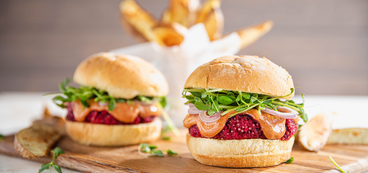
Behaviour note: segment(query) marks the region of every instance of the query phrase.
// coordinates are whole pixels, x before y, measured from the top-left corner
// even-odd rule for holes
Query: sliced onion
[[[202,122],[209,123],[214,122],[221,118],[221,113],[223,112],[218,112],[210,116],[205,113],[208,111],[200,111],[199,114],[199,118],[200,118]]]
[[[104,106],[108,106],[108,103],[103,103],[100,101],[98,101],[99,106],[104,107]]]
[[[281,106],[278,106],[277,109],[279,111],[274,111],[274,110],[267,108],[263,108],[265,109],[260,111],[265,112],[272,115],[287,119],[294,119],[298,117],[298,112],[290,108]]]
[[[195,107],[195,105],[191,103],[189,103],[185,105],[189,106],[188,113],[191,114],[199,114],[199,110]]]

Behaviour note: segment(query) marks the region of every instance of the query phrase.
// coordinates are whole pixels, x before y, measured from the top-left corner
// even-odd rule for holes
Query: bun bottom
[[[190,151],[194,158],[199,162],[203,164],[215,166],[228,167],[264,167],[277,165],[286,161],[290,158],[291,151],[294,143],[294,137],[293,137],[286,141],[280,140],[251,139],[235,140],[222,140],[203,138],[197,138],[193,137],[189,134],[186,135],[187,140],[187,144]]]
[[[155,120],[149,123],[143,123],[135,125],[114,125],[96,124],[80,122],[77,122],[65,120],[65,125],[66,131],[70,138],[74,141],[85,145],[102,146],[121,146],[137,144],[144,142],[150,142],[154,141],[158,139],[160,135],[162,126],[162,122],[159,118],[155,118]]]

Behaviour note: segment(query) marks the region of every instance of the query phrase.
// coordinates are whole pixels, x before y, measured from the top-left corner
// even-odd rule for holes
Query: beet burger
[[[67,86],[69,79],[60,84],[59,88],[63,95],[59,95],[53,98],[55,103],[61,107],[69,109],[66,119],[66,131],[70,138],[75,141],[86,145],[107,146],[117,146],[137,144],[143,142],[148,142],[156,140],[160,135],[162,123],[159,117],[163,112],[163,108],[166,103],[165,95],[168,95],[168,84],[161,72],[156,69],[153,65],[140,58],[126,55],[118,55],[110,53],[99,53],[89,57],[78,66],[74,74],[74,81],[82,86],[78,88]]]
[[[203,164],[226,167],[262,167],[276,165],[284,162],[289,159],[294,141],[294,135],[298,128],[298,124],[299,118],[307,122],[307,116],[304,112],[303,108],[304,104],[297,104],[290,99],[294,96],[294,87],[292,79],[286,70],[278,66],[267,59],[254,56],[226,56],[214,60],[199,67],[190,75],[185,84],[185,88],[182,96],[188,100],[186,104],[189,106],[188,114],[183,122],[184,127],[188,128],[187,143],[189,149],[195,159]]]

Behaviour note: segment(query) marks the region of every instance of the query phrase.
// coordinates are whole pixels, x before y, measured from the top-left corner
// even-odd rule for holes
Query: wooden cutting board
[[[107,148],[99,147],[90,147],[81,145],[74,142],[69,138],[65,137],[56,145],[66,152],[56,159],[56,163],[60,166],[82,171],[87,172],[179,172],[269,172],[339,172],[329,159],[331,155],[335,160],[345,170],[352,172],[363,172],[368,170],[368,146],[360,145],[327,145],[318,153],[305,151],[297,144],[294,145],[292,155],[295,161],[291,164],[283,164],[276,166],[264,168],[238,169],[216,167],[203,165],[194,160],[187,148],[185,138],[186,129],[181,129],[182,135],[179,137],[173,137],[171,141],[165,141],[161,140],[154,143],[159,149],[164,150],[170,149],[179,153],[175,156],[155,157],[142,156],[138,152],[138,146],[118,147],[111,147]],[[22,157],[17,154],[13,147],[14,136],[7,136],[4,140],[0,140],[0,153],[17,157]],[[50,162],[51,158],[44,157],[34,161],[45,163]]]

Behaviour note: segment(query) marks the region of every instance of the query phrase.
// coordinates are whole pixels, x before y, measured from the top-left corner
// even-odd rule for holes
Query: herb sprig
[[[45,170],[46,170],[47,168],[48,170],[51,165],[58,173],[62,173],[62,171],[60,167],[61,166],[56,165],[54,162],[56,157],[60,156],[59,155],[64,153],[64,151],[63,151],[58,147],[55,148],[55,149],[51,151],[54,155],[52,161],[49,163],[43,164],[39,170],[38,173],[40,173]]]
[[[334,160],[330,155],[329,158],[338,169],[343,173],[349,173],[349,171],[344,171]]]
[[[284,163],[289,164],[290,164],[294,161],[294,157],[291,157],[290,159],[284,162]]]
[[[208,115],[212,115],[218,112],[223,111],[220,115],[224,115],[232,111],[240,112],[245,111],[256,108],[260,111],[266,108],[277,110],[277,106],[284,106],[292,109],[299,112],[299,116],[303,119],[304,123],[308,121],[308,117],[304,110],[304,97],[302,93],[303,103],[297,104],[292,100],[280,100],[291,95],[294,93],[294,88],[291,88],[290,94],[279,97],[272,97],[267,95],[237,91],[231,91],[219,89],[205,89],[185,88],[182,94],[184,99],[185,98],[189,100],[185,103],[193,103],[198,110],[208,111]],[[235,113],[231,115],[230,114],[229,118],[237,114]]]
[[[163,151],[161,150],[157,150],[157,146],[148,144],[146,143],[141,143],[139,146],[138,151],[139,153],[143,152],[151,156],[165,157],[164,156]],[[178,155],[176,154],[178,153],[173,151],[169,149],[166,151],[169,156]]]
[[[133,100],[136,100],[144,102],[151,104],[153,101],[157,101],[164,109],[166,107],[167,103],[166,97],[156,97],[138,96],[132,99],[115,98],[111,96],[105,91],[101,90],[91,87],[85,86],[81,86],[77,88],[69,86],[67,86],[70,81],[69,77],[67,79],[59,84],[59,89],[61,93],[56,93],[62,95],[58,95],[53,98],[53,102],[57,105],[62,108],[66,108],[66,107],[65,103],[80,100],[84,107],[89,107],[88,101],[93,98],[95,102],[101,101],[99,102],[103,103],[107,103],[108,104],[108,108],[111,112],[116,106],[116,103],[122,103],[126,102],[129,103],[133,103]]]

